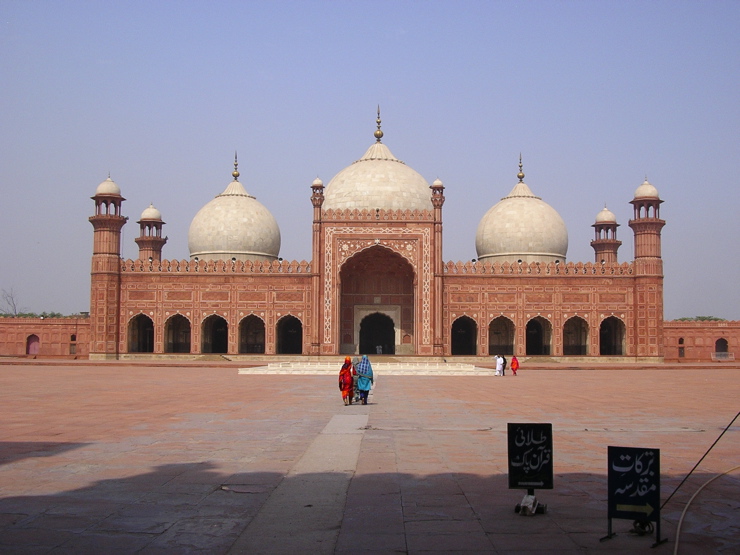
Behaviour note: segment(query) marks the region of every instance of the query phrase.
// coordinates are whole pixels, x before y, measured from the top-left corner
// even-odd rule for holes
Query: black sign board
[[[553,489],[553,460],[552,423],[508,423],[508,455],[509,489]]]
[[[615,518],[651,522],[658,522],[660,511],[660,450],[654,449],[608,446],[608,519]]]

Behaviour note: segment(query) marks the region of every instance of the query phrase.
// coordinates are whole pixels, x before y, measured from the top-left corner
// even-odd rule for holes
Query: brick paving
[[[0,363],[0,553],[353,553],[365,551],[407,553],[673,553],[678,520],[690,496],[707,480],[740,464],[739,421],[731,428],[662,512],[662,535],[670,541],[652,550],[653,536],[630,535],[631,521],[613,520],[616,537],[600,543],[607,530],[606,449],[609,444],[661,449],[662,501],[666,499],[740,409],[740,367],[721,364],[674,368],[629,366],[522,369],[519,376],[379,376],[369,405],[344,407],[333,376],[289,375],[238,375],[239,364],[216,363],[150,367],[145,363]],[[538,500],[548,504],[547,514],[524,518],[513,511],[524,492],[507,488],[506,422],[551,422],[553,426],[555,489],[537,491]],[[679,540],[679,553],[736,553],[740,551],[740,470],[716,480],[698,495],[687,512]]]

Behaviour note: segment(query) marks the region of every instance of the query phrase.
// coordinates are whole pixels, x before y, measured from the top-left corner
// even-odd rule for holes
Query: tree
[[[12,286],[10,290],[2,289],[0,293],[0,297],[2,301],[1,309],[3,314],[9,315],[16,318],[23,310],[20,306],[18,298]]]
[[[711,316],[697,316],[693,317],[686,317],[678,318],[677,321],[726,321],[725,319],[717,317]]]

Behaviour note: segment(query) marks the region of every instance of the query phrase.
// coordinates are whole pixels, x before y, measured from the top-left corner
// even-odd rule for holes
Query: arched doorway
[[[138,314],[129,321],[128,330],[128,353],[154,353],[154,324],[150,317],[144,314]]]
[[[38,336],[34,334],[28,336],[26,342],[26,355],[38,355],[40,350],[40,340]]]
[[[728,353],[729,346],[728,343],[727,339],[723,338],[720,338],[715,341],[715,352],[718,353]]]
[[[527,322],[526,331],[526,355],[530,355],[534,356],[541,355],[550,355],[551,351],[551,342],[552,330],[550,322],[541,316],[538,316]]]
[[[600,355],[622,356],[624,353],[625,325],[621,320],[614,316],[610,316],[602,321],[600,327]]]
[[[395,329],[393,320],[387,315],[376,312],[363,318],[360,324],[359,339],[359,354],[395,354]]]
[[[491,321],[489,325],[489,346],[488,355],[494,355],[498,354],[505,355],[514,355],[514,349],[515,327],[513,322],[508,317],[500,316]]]
[[[302,354],[302,324],[300,320],[293,316],[289,315],[280,319],[277,324],[277,343],[276,350],[277,354]]]
[[[574,316],[567,320],[563,329],[563,354],[566,356],[584,356],[588,354],[588,323],[581,317]]]
[[[189,320],[180,314],[176,314],[169,318],[165,324],[165,338],[164,353],[190,353],[191,349],[191,325]]]
[[[250,315],[241,320],[239,327],[239,354],[250,353],[265,353],[265,326],[262,319],[254,315]]]
[[[202,328],[202,338],[201,353],[211,353],[224,354],[228,352],[228,323],[223,317],[214,314],[208,317],[203,321]]]
[[[475,321],[471,317],[463,316],[453,322],[451,330],[451,355],[477,355],[477,326]]]
[[[398,354],[414,354],[414,321],[415,315],[414,270],[411,264],[402,256],[383,246],[374,246],[355,254],[345,261],[339,273],[340,333],[340,352],[346,354],[361,352],[376,353],[375,345],[362,343],[366,339],[360,337],[362,324],[368,316],[378,313],[390,318],[394,335],[393,339],[381,337],[384,353],[391,351]],[[386,330],[389,326],[376,319],[374,325]]]

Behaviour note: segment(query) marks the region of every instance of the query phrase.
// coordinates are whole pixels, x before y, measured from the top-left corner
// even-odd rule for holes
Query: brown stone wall
[[[736,357],[740,356],[740,321],[710,321],[700,322],[678,321],[666,321],[663,325],[664,356],[666,361],[688,362],[699,361],[711,361],[717,340],[724,339],[728,342],[728,351]]]
[[[86,318],[0,318],[0,356],[26,356],[28,337],[35,335],[38,339],[38,357],[73,358],[87,358],[89,353],[90,331],[90,320]]]

